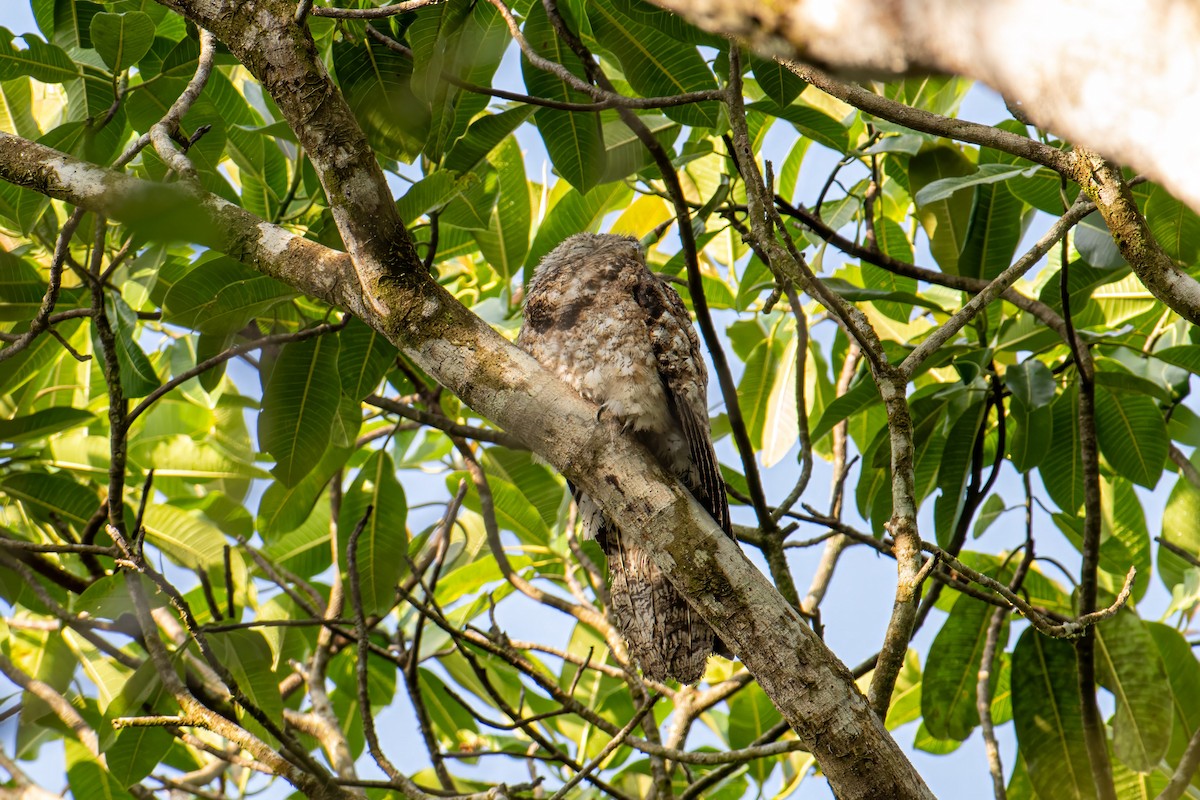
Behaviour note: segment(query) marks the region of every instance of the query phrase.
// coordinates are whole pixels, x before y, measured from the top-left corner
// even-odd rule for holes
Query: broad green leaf
[[[1019,750],[1027,765],[1030,781],[1040,797],[1079,800],[1090,800],[1095,794],[1083,737],[1083,725],[1074,649],[1069,642],[1044,636],[1032,628],[1026,628],[1013,652],[1012,679],[1015,690],[1013,696],[1013,714]]]
[[[464,173],[472,170],[487,157],[490,152],[527,120],[534,110],[533,106],[521,105],[500,112],[479,117],[467,128],[466,132],[447,153],[442,165],[443,169]]]
[[[921,206],[949,198],[959,190],[968,187],[998,183],[1017,176],[1027,177],[1032,174],[1036,167],[1032,169],[997,163],[979,164],[975,172],[967,174],[938,179],[926,184],[915,193],[913,198],[916,203]]]
[[[104,753],[108,769],[117,784],[124,787],[130,787],[143,779],[157,768],[166,756],[174,741],[174,737],[164,728],[153,726],[131,727],[117,731],[113,743],[106,748]]]
[[[324,494],[313,503],[305,507],[308,513],[306,518],[283,534],[272,533],[268,544],[263,550],[264,554],[273,561],[301,578],[310,579],[327,569],[332,562],[331,531],[331,511],[328,496]],[[275,482],[270,488],[281,485]]]
[[[588,193],[600,180],[605,170],[605,148],[599,115],[564,111],[543,107],[535,112],[534,119],[551,161],[560,176],[581,193]],[[582,62],[558,35],[541,4],[533,3],[523,31],[531,47],[541,56],[562,65],[572,74],[583,80],[585,73]],[[572,88],[563,80],[530,64],[527,59],[522,58],[521,63],[525,84],[530,94],[561,103],[588,103],[592,100],[587,94]]]
[[[447,170],[438,170],[412,184],[404,194],[395,204],[402,220],[409,224],[415,223],[419,219],[433,211],[439,210],[454,198],[471,183],[478,180],[476,176],[470,175],[460,179]]]
[[[1078,387],[1070,386],[1052,404],[1052,446],[1039,468],[1041,479],[1051,499],[1066,513],[1073,514],[1083,505],[1083,476],[1080,451],[1078,412]]]
[[[65,472],[49,473],[28,471],[12,473],[0,480],[0,491],[10,499],[22,502],[36,518],[48,521],[51,514],[81,529],[99,508],[99,498],[94,490],[74,480]]]
[[[729,746],[737,750],[750,745],[781,720],[781,716],[761,688],[755,683],[737,693],[729,703]],[[751,763],[751,775],[758,783],[762,784],[776,767],[772,759],[759,759]]]
[[[755,78],[768,97],[781,106],[789,106],[806,86],[806,82],[780,62],[772,59],[765,59],[752,54],[748,59]]]
[[[991,494],[980,507],[972,533],[972,537],[977,539],[983,535],[991,526],[1007,509],[1004,499],[998,494]]]
[[[1045,364],[1036,359],[1028,359],[1008,368],[1004,373],[1005,385],[1011,390],[1013,400],[1031,411],[1048,405],[1054,401],[1056,384],[1053,374]]]
[[[748,112],[759,112],[786,120],[805,136],[839,153],[845,152],[848,147],[848,135],[845,126],[825,113],[802,102],[781,107],[777,102],[764,100],[751,103],[746,106]]]
[[[13,35],[8,29],[0,27],[0,80],[9,81],[26,75],[43,83],[63,83],[79,77],[80,69],[65,51],[52,44],[48,44],[35,35],[27,34],[23,36],[25,47],[20,49],[12,43]]]
[[[875,220],[876,243],[880,251],[892,258],[908,263],[913,261],[912,248],[905,233],[898,223],[887,217],[881,216]],[[875,266],[863,263],[862,275],[865,288],[882,290],[899,297],[904,296],[915,297],[919,288],[916,279],[906,276],[902,276]],[[877,300],[874,304],[883,314],[900,322],[908,322],[912,314],[912,302]]]
[[[857,382],[843,395],[829,403],[811,432],[812,441],[815,442],[831,431],[839,422],[869,407],[881,402],[877,388],[869,377]]]
[[[588,18],[599,40],[619,61],[626,78],[635,91],[644,97],[669,96],[718,88],[711,69],[695,47],[675,39],[651,27],[645,26],[622,13],[609,0],[597,0],[588,5]],[[715,101],[703,101],[662,109],[667,116],[685,125],[715,128],[721,121],[720,105]]]
[[[969,188],[958,189],[947,196],[939,197],[924,204],[918,204],[918,217],[930,241],[931,252],[942,269],[953,274],[958,274],[959,257],[967,238],[971,215],[973,191]],[[911,192],[916,195],[925,187],[944,179],[967,176],[974,172],[974,167],[956,147],[938,146],[920,153],[910,159],[908,171]]]
[[[1145,206],[1145,215],[1151,231],[1158,242],[1167,254],[1187,266],[1191,266],[1197,263],[1197,256],[1200,249],[1200,216],[1173,197],[1160,186],[1154,185]]]
[[[155,37],[155,26],[149,15],[141,12],[129,12],[124,14],[98,13],[91,18],[90,33],[93,46],[111,70],[120,72],[137,63],[149,50]]]
[[[976,686],[993,607],[967,596],[960,596],[930,648],[924,673],[921,704],[924,723],[931,735],[940,739],[965,740],[979,723],[979,715],[976,706]],[[1007,642],[1007,624],[1001,630],[996,656],[990,666],[991,684],[993,688],[999,673],[999,653],[1004,650]]]
[[[1167,500],[1162,519],[1161,538],[1200,559],[1200,491],[1193,486],[1186,477],[1179,476]],[[1192,568],[1191,564],[1164,547],[1159,547],[1157,559],[1158,575],[1169,591],[1183,582],[1185,573]],[[1191,463],[1197,463],[1194,454]]]
[[[923,681],[919,655],[915,649],[910,647],[906,652],[904,664],[898,676],[885,724],[890,731],[903,725],[921,718],[921,698]]]
[[[430,133],[430,109],[428,103],[418,98],[409,84],[413,69],[413,58],[392,50],[368,36],[363,36],[355,43],[347,39],[334,42],[332,49],[333,67],[342,92],[373,147],[385,156],[410,161],[420,152]]]
[[[493,270],[508,280],[521,266],[529,249],[531,214],[531,202],[522,153],[515,137],[510,136],[489,154],[488,160],[497,171],[499,191],[495,205],[492,209],[487,229],[475,232],[475,238],[483,255]]]
[[[1193,373],[1200,374],[1200,346],[1194,345],[1180,345],[1159,350],[1152,353],[1152,357],[1171,365],[1179,367]]]
[[[1168,442],[1165,422],[1154,400],[1144,395],[1127,392],[1113,392],[1101,386],[1096,389],[1096,433],[1100,450],[1105,458],[1119,474],[1142,486],[1153,488],[1157,483],[1168,455]]]
[[[84,410],[66,407],[54,407],[6,420],[0,420],[0,441],[12,443],[33,440],[86,424],[95,419],[92,413]]]
[[[71,795],[78,800],[133,800],[133,796],[120,783],[82,744],[72,737],[67,737],[65,741],[66,755],[66,778],[71,790]]]
[[[756,346],[746,361],[742,377],[738,385],[738,395],[747,432],[756,449],[761,449],[765,424],[769,410],[769,402],[783,355],[786,349],[786,342],[772,335]]]
[[[146,541],[154,546],[176,563],[190,569],[223,568],[226,539],[220,530],[194,514],[183,511],[175,506],[151,502],[145,510],[144,523],[146,530]],[[241,555],[234,555],[240,563]]]
[[[145,396],[161,385],[161,380],[135,338],[138,325],[137,315],[117,293],[106,295],[106,303],[109,307],[108,320],[115,335],[114,345],[119,364],[120,383],[127,399]],[[93,352],[102,353],[103,349],[98,332],[93,332]]]
[[[344,494],[338,520],[338,548],[343,570],[348,569],[348,548],[351,535],[365,515],[369,505],[372,511],[357,541],[357,575],[365,614],[369,616],[385,613],[395,603],[395,586],[407,571],[408,536],[406,527],[407,505],[403,488],[395,476],[395,468],[390,456],[384,451],[376,451],[366,462]]]
[[[255,630],[232,630],[209,635],[209,641],[219,662],[233,677],[237,684],[237,689],[249,699],[268,718],[278,723],[282,721],[283,701],[278,688],[279,679],[271,669],[273,660],[269,646],[261,633]],[[263,736],[271,736],[239,706],[240,723]]]
[[[374,391],[396,357],[396,349],[380,334],[354,317],[344,330],[339,332],[338,371],[342,392],[357,402]]]
[[[959,264],[960,274],[992,280],[1012,264],[1014,254],[1021,237],[1023,225],[1022,203],[1003,185],[980,185],[976,190],[971,219]]]
[[[0,130],[20,136],[27,139],[35,140],[40,137],[42,132],[32,112],[32,98],[29,78],[25,75],[11,80],[0,81]]]
[[[913,747],[918,750],[935,755],[946,755],[955,751],[962,744],[958,740],[939,738],[932,735],[924,721],[921,722],[914,738]]]
[[[308,519],[315,503],[336,471],[342,468],[353,451],[349,448],[330,447],[321,457],[315,468],[293,485],[289,486],[277,480],[267,487],[260,502],[256,524],[259,534],[269,544],[273,544],[279,536],[295,529]]]
[[[779,358],[779,365],[769,394],[763,427],[761,457],[763,465],[768,468],[780,462],[799,438],[796,389],[798,338],[793,334],[787,341],[784,349]],[[807,384],[807,374],[804,378]]]
[[[598,182],[602,184],[620,180],[649,167],[655,174],[657,170],[653,157],[639,138],[613,112],[601,112],[601,117],[604,142],[606,149],[604,172]],[[647,113],[638,115],[642,123],[669,153],[682,127],[666,117]]]
[[[940,546],[945,547],[953,540],[961,524],[966,493],[970,480],[973,447],[984,421],[985,405],[980,398],[961,410],[948,431],[937,481],[941,493],[935,502],[934,514],[937,539]]]
[[[1058,174],[1044,166],[1029,173],[1012,178],[1005,184],[1014,195],[1034,208],[1057,217],[1065,211],[1061,191],[1061,180]],[[1066,203],[1073,203],[1079,191],[1078,185],[1068,181],[1066,188]]]
[[[1174,710],[1170,745],[1167,752],[1167,763],[1177,764],[1193,732],[1200,726],[1200,664],[1188,642],[1180,632],[1162,623],[1144,622],[1145,627],[1152,638],[1169,683],[1169,696]]]
[[[1113,724],[1113,747],[1116,757],[1133,771],[1146,772],[1153,768],[1166,753],[1171,734],[1172,706],[1167,678],[1162,661],[1157,657],[1154,641],[1134,612],[1124,608],[1115,616],[1097,625],[1095,654],[1099,683],[1112,693],[1116,701],[1116,714]]]
[[[462,737],[461,733],[474,734],[478,733],[478,725],[469,711],[449,696],[446,685],[436,674],[425,668],[420,668],[420,692],[435,733],[445,746],[451,746],[456,749],[466,742],[475,740],[473,736]]]
[[[329,443],[330,431],[339,404],[340,384],[333,376],[337,375],[338,342],[334,336],[320,336],[284,345],[263,393],[262,408],[258,422],[259,446],[277,460],[272,473],[285,486],[294,486],[315,467]]]
[[[171,286],[164,301],[164,320],[209,334],[228,334],[238,332],[252,319],[265,313],[277,304],[294,298],[297,294],[293,289],[228,257],[221,256],[199,264]]]

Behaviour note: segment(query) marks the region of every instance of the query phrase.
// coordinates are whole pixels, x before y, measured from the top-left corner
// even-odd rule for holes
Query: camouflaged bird
[[[586,234],[571,236],[543,258],[529,283],[525,304],[525,320],[516,343],[583,396],[599,406],[601,416],[613,418],[649,449],[661,465],[683,482],[726,532],[732,536],[725,488],[711,440],[707,404],[707,373],[696,334],[678,293],[648,270],[638,241],[626,236]],[[632,655],[646,676],[661,681],[672,678],[686,684],[700,680],[709,654],[726,650],[707,623],[673,587],[643,549],[608,520],[591,499],[573,487],[584,535],[597,541],[609,560],[611,611]]]

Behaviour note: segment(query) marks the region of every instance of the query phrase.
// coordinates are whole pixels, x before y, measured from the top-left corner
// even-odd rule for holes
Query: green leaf
[[[738,395],[747,432],[756,450],[761,450],[764,428],[769,409],[769,400],[776,381],[776,376],[786,346],[784,341],[771,335],[754,348],[746,362],[743,373],[738,385]]]
[[[1200,558],[1200,492],[1184,476],[1180,476],[1171,491],[1164,510],[1160,535],[1163,540],[1177,546],[1196,557]],[[1185,573],[1193,568],[1191,564],[1164,547],[1159,547],[1157,559],[1158,574],[1169,592],[1183,582]],[[1194,453],[1192,459],[1193,466],[1197,459]]]
[[[757,101],[746,106],[747,111],[759,112],[786,120],[807,137],[839,153],[843,153],[849,148],[849,137],[845,126],[825,113],[802,102],[784,106],[772,101]]]
[[[330,447],[321,457],[315,468],[293,485],[289,486],[277,480],[267,487],[259,505],[256,526],[259,533],[268,544],[272,544],[281,535],[297,528],[309,518],[317,499],[335,472],[343,467],[354,449],[346,447]]]
[[[1070,386],[1052,404],[1052,447],[1040,466],[1039,471],[1044,486],[1051,499],[1066,513],[1073,514],[1083,505],[1083,477],[1080,450],[1078,415],[1078,387]]]
[[[54,407],[6,420],[0,420],[0,441],[12,443],[39,439],[49,435],[90,423],[95,418],[93,414],[85,410],[66,407]]]
[[[90,33],[93,46],[113,72],[120,72],[137,63],[149,51],[155,37],[155,26],[149,15],[141,12],[131,12],[123,14],[97,13],[91,18]]]
[[[331,543],[331,511],[328,495],[321,495],[315,502],[306,507],[308,516],[284,534],[272,534],[268,544],[264,549],[264,554],[276,563],[302,578],[310,579],[328,569],[332,562]],[[281,485],[276,483],[271,488]]]
[[[1097,625],[1095,655],[1100,684],[1112,693],[1116,701],[1116,713],[1113,723],[1113,750],[1118,759],[1134,771],[1147,772],[1155,766],[1166,753],[1171,734],[1172,708],[1168,682],[1163,664],[1157,656],[1154,641],[1135,613],[1123,608],[1113,617]]]
[[[365,463],[344,495],[338,519],[338,545],[343,570],[348,566],[348,549],[350,536],[365,514],[369,505],[373,510],[357,542],[357,578],[360,586],[364,612],[369,616],[385,613],[395,602],[395,586],[407,571],[408,536],[406,527],[407,505],[403,488],[395,476],[395,468],[391,458],[383,451],[376,451]]]
[[[1200,217],[1188,207],[1177,200],[1160,186],[1154,185],[1145,204],[1145,217],[1155,238],[1167,254],[1187,266],[1196,265],[1198,252],[1200,248]]]
[[[748,59],[755,78],[768,97],[781,106],[789,106],[805,87],[807,83],[792,71],[778,61],[771,59],[765,59],[752,54]]]
[[[959,187],[944,197],[938,192],[931,193],[935,199],[923,204],[917,203],[918,218],[930,240],[931,252],[942,269],[952,274],[958,274],[959,257],[967,238],[971,215],[973,192],[970,187],[964,188]],[[915,197],[925,187],[946,179],[968,176],[974,173],[975,168],[956,147],[938,146],[922,152],[910,159],[908,173],[911,191]]]
[[[120,382],[126,398],[145,396],[161,385],[161,381],[146,355],[134,338],[139,322],[136,314],[125,302],[119,294],[112,293],[105,296],[106,303],[109,307],[108,317],[115,334],[115,347],[119,365]],[[93,332],[94,352],[103,352],[98,333]]]
[[[971,476],[971,465],[974,443],[984,422],[985,404],[980,400],[975,400],[960,413],[953,423],[947,435],[936,483],[942,492],[935,502],[934,514],[937,539],[940,546],[946,547],[953,539],[961,523],[966,494]]]
[[[240,691],[268,718],[277,722],[282,721],[283,703],[278,686],[279,679],[271,669],[273,658],[268,644],[260,632],[253,630],[235,630],[209,634],[209,641],[219,662],[231,673]],[[271,736],[239,706],[240,722],[263,736]]]
[[[862,276],[865,288],[881,290],[894,295],[912,297],[915,301],[919,286],[915,278],[904,276],[864,263],[862,267]],[[890,257],[908,263],[913,261],[912,247],[904,231],[897,222],[887,217],[879,217],[875,222],[876,241],[879,250]],[[874,304],[885,316],[906,323],[912,315],[913,302],[878,300]]]
[[[130,787],[143,779],[158,767],[168,753],[174,741],[174,737],[163,728],[152,726],[127,728],[117,731],[113,742],[104,751],[107,766],[115,782],[124,787]]]
[[[34,141],[40,137],[42,132],[32,113],[32,98],[29,78],[25,75],[11,80],[0,81],[0,129]]]
[[[13,43],[13,34],[7,29],[0,26],[0,80],[7,81],[24,76],[28,76],[43,83],[64,83],[79,77],[80,69],[65,51],[54,45],[48,44],[35,35],[27,34],[22,37],[25,43],[25,48],[17,48]]]
[[[1089,800],[1095,796],[1083,734],[1083,725],[1074,648],[1064,640],[1048,638],[1029,627],[1022,635],[1013,651],[1012,683],[1021,689],[1013,693],[1013,714],[1019,750],[1027,765],[1030,781],[1040,797],[1062,799]]]
[[[373,392],[392,365],[397,353],[396,348],[380,334],[354,317],[344,330],[339,332],[338,371],[342,392],[357,402]]]
[[[274,306],[298,296],[293,289],[226,256],[219,256],[211,260],[200,263],[170,287],[163,304],[164,320],[176,324],[210,334],[231,334],[242,330],[250,320],[265,313]]]
[[[607,0],[597,0],[588,5],[588,18],[599,41],[616,56],[630,85],[643,97],[670,96],[700,91],[717,89],[716,80],[711,69],[695,47],[674,39],[654,28],[642,25],[619,11]],[[703,101],[662,109],[665,115],[685,125],[714,128],[720,124],[721,110],[717,101]]]
[[[340,389],[337,373],[338,346],[336,337],[320,336],[284,345],[264,392],[258,424],[259,445],[277,461],[272,473],[283,485],[294,486],[317,464],[328,445],[332,423],[338,408]]]
[[[1040,167],[1033,171],[1010,180],[1005,184],[1013,194],[1036,209],[1059,217],[1064,211],[1061,189],[1061,179],[1057,173],[1045,167]],[[1078,185],[1068,181],[1066,188],[1066,202],[1073,203],[1079,191]]]
[[[71,789],[71,795],[78,800],[133,800],[133,797],[83,745],[71,736],[64,739],[66,751],[67,781]]]
[[[1106,459],[1119,474],[1142,486],[1153,488],[1157,483],[1167,458],[1169,446],[1165,422],[1154,400],[1144,395],[1127,392],[1114,392],[1099,386],[1096,392],[1096,433],[1100,450]]]
[[[465,173],[471,171],[488,156],[491,151],[517,129],[534,112],[534,105],[521,105],[495,114],[482,116],[471,123],[464,134],[447,153],[442,165],[443,169]]]
[[[931,735],[940,739],[965,740],[979,723],[979,716],[975,701],[977,680],[993,608],[970,597],[962,596],[955,603],[949,616],[930,647],[924,672],[921,704],[924,723]],[[1001,630],[999,645],[990,668],[991,684],[993,689],[999,674],[999,653],[1003,651],[1007,642],[1007,624]]]
[[[1004,499],[999,494],[990,494],[979,509],[972,535],[976,539],[981,537],[991,526],[1007,509]]]
[[[1056,388],[1056,382],[1052,372],[1045,364],[1036,359],[1028,359],[1007,369],[1004,376],[1006,385],[1012,393],[1012,399],[1027,409],[1032,410],[1049,405],[1054,399]]]
[[[586,193],[600,181],[606,166],[605,146],[599,115],[564,111],[542,107],[536,111],[534,118],[550,159],[558,173],[579,192]],[[585,72],[582,62],[555,31],[540,3],[533,3],[523,31],[527,40],[536,53],[565,67],[572,74],[583,80]],[[565,103],[591,103],[589,96],[572,88],[562,79],[533,66],[523,56],[521,63],[525,83],[530,95]]]
[[[184,511],[174,506],[151,502],[146,508],[143,521],[146,529],[146,541],[154,546],[176,563],[191,569],[223,568],[226,539],[219,529],[201,519],[198,515]]]
[[[0,481],[0,490],[11,499],[21,501],[37,519],[49,521],[49,515],[53,514],[81,530],[99,507],[99,498],[95,491],[75,481],[65,472],[47,473],[30,471],[9,474]]]
[[[964,188],[1001,182],[1017,176],[1026,177],[1033,174],[1037,167],[1027,168],[998,163],[987,163],[979,165],[975,172],[938,179],[926,184],[914,193],[913,198],[917,205],[925,205],[949,198],[957,191]]]
[[[811,433],[811,438],[814,443],[831,431],[839,422],[869,407],[882,402],[875,384],[871,379],[867,378],[857,382],[844,394],[838,397],[828,404]]]
[[[728,742],[731,749],[742,749],[750,745],[780,721],[783,718],[757,683],[753,683],[735,695],[729,704],[729,727]],[[760,784],[765,781],[776,766],[772,759],[759,759],[751,764],[751,776]]]
[[[959,264],[960,273],[990,280],[995,278],[1010,266],[1023,231],[1023,204],[1003,185],[981,185],[976,190],[971,219]]]
[[[530,189],[526,180],[523,155],[515,137],[510,136],[488,156],[488,160],[497,171],[499,192],[486,230],[476,231],[474,235],[481,252],[493,269],[507,280],[520,268],[528,251],[531,219]]]
[[[1188,642],[1180,632],[1162,623],[1144,622],[1144,626],[1152,638],[1169,683],[1169,695],[1174,709],[1171,739],[1167,754],[1168,763],[1177,764],[1194,732],[1200,725],[1200,665]]]
[[[1025,473],[1040,466],[1050,451],[1053,441],[1053,414],[1050,407],[1044,406],[1030,410],[1018,403],[1013,403],[1009,411],[1008,424],[1008,455],[1017,471]]]
[[[392,50],[368,36],[363,36],[356,42],[346,39],[334,42],[332,48],[333,67],[342,92],[373,147],[385,156],[410,161],[420,153],[425,141],[429,139],[431,113],[428,103],[418,98],[409,85],[414,63],[412,58]]]

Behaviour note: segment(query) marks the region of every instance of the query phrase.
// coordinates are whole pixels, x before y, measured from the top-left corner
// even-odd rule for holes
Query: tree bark
[[[1200,151],[1182,145],[1181,138],[1194,127],[1195,109],[1200,106],[1200,6],[1190,0],[1002,0],[986,3],[951,0],[784,0],[773,4],[752,0],[652,0],[706,30],[740,39],[763,55],[812,63],[853,78],[885,78],[927,72],[956,74],[981,81],[1016,103],[1034,123],[1072,142],[1097,151],[1152,178],[1193,209],[1200,212]]]

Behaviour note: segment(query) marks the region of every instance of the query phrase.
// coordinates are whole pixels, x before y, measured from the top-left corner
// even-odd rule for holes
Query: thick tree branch
[[[1192,177],[1200,173],[1200,150],[1178,147],[1178,132],[1192,128],[1195,108],[1200,105],[1200,8],[1190,0],[1150,0],[1135,4],[1107,0],[1099,4],[1075,0],[1011,0],[983,5],[952,0],[790,0],[766,5],[756,0],[654,0],[707,30],[741,39],[766,56],[793,58],[853,76],[887,77],[922,72],[953,73],[984,82],[1018,104],[1037,125],[1071,141],[1097,149],[1159,182],[1191,207],[1200,212],[1200,186]],[[1067,30],[1076,46],[1063,47],[1063,32]]]

